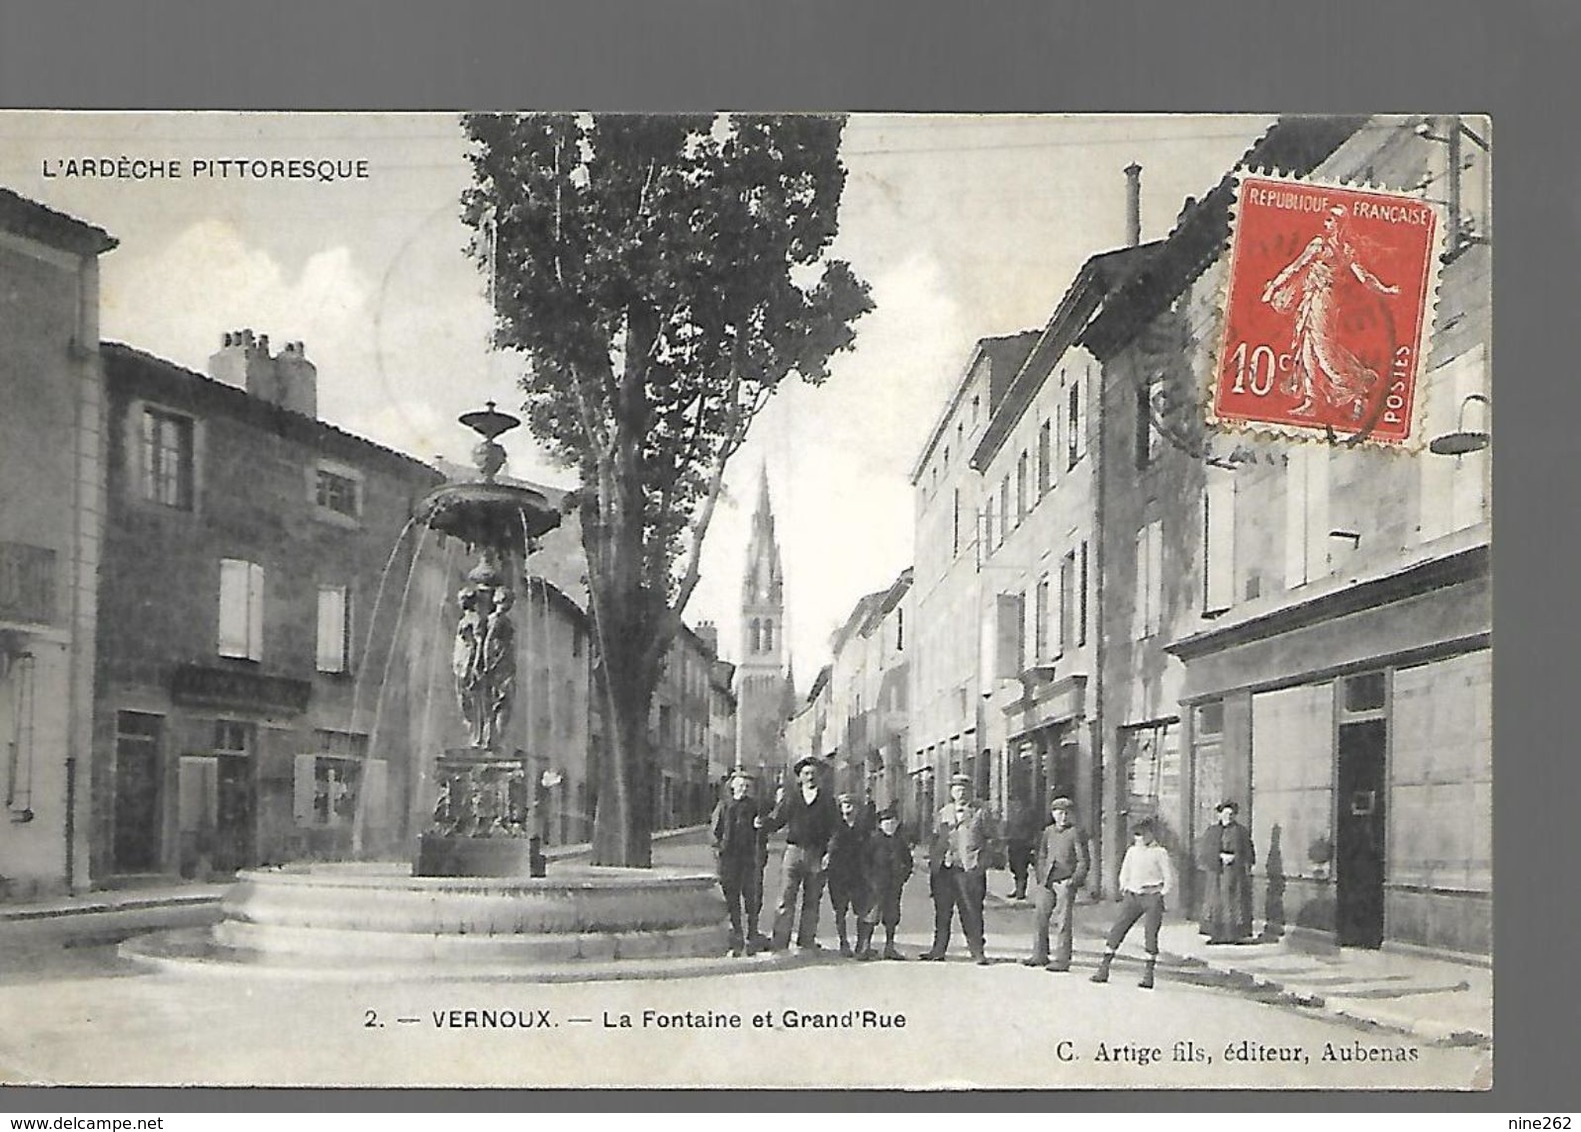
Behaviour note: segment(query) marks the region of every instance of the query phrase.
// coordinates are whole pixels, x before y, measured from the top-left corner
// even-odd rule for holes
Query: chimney
[[[715,624],[711,621],[701,621],[695,631],[697,636],[705,645],[711,655],[717,657],[718,651],[718,632]]]
[[[251,328],[224,333],[220,350],[209,357],[208,374],[215,380],[244,390],[248,395],[310,417],[316,417],[316,367],[307,360],[302,342],[287,343],[278,356],[271,356],[268,335],[255,335]]]
[[[1140,217],[1140,179],[1142,167],[1134,162],[1123,170],[1127,179],[1127,245],[1133,247],[1140,245],[1141,222]]]

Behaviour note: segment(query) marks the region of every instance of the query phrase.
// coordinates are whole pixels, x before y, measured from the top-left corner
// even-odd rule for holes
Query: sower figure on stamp
[[[841,793],[836,800],[840,815],[829,842],[827,883],[842,956],[849,957],[854,954],[848,933],[848,913],[854,909],[860,919],[864,886],[864,860],[868,829],[864,814],[859,811],[857,799],[850,793]]]
[[[1034,873],[1037,880],[1034,892],[1036,907],[1032,953],[1023,963],[1056,972],[1069,971],[1073,942],[1073,911],[1076,894],[1085,882],[1090,868],[1090,852],[1086,832],[1072,820],[1073,802],[1069,797],[1057,796],[1050,801],[1052,823],[1042,831],[1036,846]],[[1050,954],[1052,920],[1053,950]]]
[[[1029,870],[1042,823],[1038,808],[1019,798],[1011,801],[1007,810],[1005,830],[1008,866],[1013,878],[1012,900],[1026,899]]]
[[[794,764],[797,786],[788,792],[782,785],[777,792],[775,806],[765,827],[769,831],[785,828],[787,844],[782,861],[782,889],[776,913],[771,946],[778,951],[789,946],[794,920],[798,947],[815,951],[819,910],[825,879],[827,845],[839,819],[833,802],[820,784],[821,765],[815,756],[805,756]],[[801,910],[797,918],[798,896]]]
[[[903,888],[913,869],[911,848],[899,833],[898,815],[892,805],[877,813],[877,828],[871,832],[865,847],[864,900],[859,917],[857,957],[864,960],[874,959],[878,954],[871,945],[876,926],[881,923],[885,931],[884,959],[902,960],[906,957],[895,947],[895,932],[898,926]]]
[[[711,827],[719,881],[724,895],[730,920],[729,955],[738,956],[756,950],[761,937],[758,932],[758,918],[761,906],[761,876],[762,818],[759,802],[754,796],[754,778],[748,771],[737,767],[729,781],[730,797],[721,801],[715,808]]]
[[[949,780],[952,801],[938,810],[930,848],[930,886],[935,912],[934,940],[928,952],[919,958],[936,961],[944,959],[950,939],[952,914],[958,913],[972,957],[978,965],[987,965],[983,917],[990,838],[989,816],[985,808],[971,797],[972,785],[970,777],[960,773]]]
[[[1200,929],[1210,944],[1242,943],[1252,936],[1252,908],[1250,870],[1255,862],[1255,852],[1250,832],[1237,821],[1239,806],[1232,800],[1224,800],[1217,809],[1218,821],[1206,830],[1199,844],[1199,859],[1208,876],[1208,885]]]
[[[1107,983],[1112,962],[1123,940],[1138,919],[1143,920],[1146,967],[1138,986],[1152,989],[1159,947],[1158,938],[1167,896],[1175,888],[1173,867],[1167,850],[1157,842],[1155,823],[1151,818],[1144,818],[1133,826],[1133,844],[1128,848],[1121,865],[1117,898],[1122,901],[1121,911],[1106,939],[1105,951],[1091,982]]]

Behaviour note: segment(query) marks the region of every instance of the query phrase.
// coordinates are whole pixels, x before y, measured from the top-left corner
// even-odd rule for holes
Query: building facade
[[[451,707],[418,657],[448,656],[450,632],[441,620],[448,580],[436,556],[419,550],[420,536],[403,538],[415,501],[441,481],[435,470],[315,419],[317,373],[298,342],[272,354],[266,337],[243,331],[226,335],[206,377],[122,345],[105,345],[107,485],[92,751],[92,872],[99,880],[135,874],[204,875],[256,864],[358,853],[398,853],[411,830],[405,799],[416,799],[419,751],[445,743],[441,720]]]
[[[1105,843],[1116,846],[1127,820],[1145,813],[1161,818],[1195,897],[1193,847],[1222,797],[1240,801],[1257,849],[1257,908],[1267,936],[1346,946],[1417,946],[1466,955],[1491,950],[1491,680],[1487,453],[1455,455],[1193,435],[1169,411],[1170,390],[1207,388],[1232,185],[1228,178],[1181,218],[1144,281],[1132,282],[1084,337],[1103,364],[1101,511],[1105,592],[1101,628],[1111,646],[1104,661]],[[1275,125],[1243,164],[1415,191],[1457,216],[1442,265],[1437,321],[1424,377],[1428,437],[1455,430],[1464,409],[1489,396],[1489,226],[1485,210],[1485,136],[1457,121],[1297,119]]]
[[[117,245],[108,233],[0,188],[0,325],[6,326],[6,346],[0,353],[0,737],[5,813],[0,819],[0,900],[84,889],[90,883],[89,750],[94,657],[99,620],[96,582],[102,553],[105,432],[98,343],[98,257]]]

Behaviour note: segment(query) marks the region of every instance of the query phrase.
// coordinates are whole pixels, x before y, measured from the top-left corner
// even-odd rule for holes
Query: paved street
[[[759,969],[752,960],[720,961],[717,975],[665,980],[543,985],[496,983],[340,983],[241,973],[176,975],[144,973],[118,960],[107,941],[128,928],[192,922],[202,909],[169,909],[30,922],[0,924],[0,1078],[11,1082],[441,1085],[761,1085],[1080,1087],[1471,1087],[1486,1082],[1492,1055],[1483,1049],[1445,1047],[1257,1001],[1237,991],[1188,981],[1189,972],[1163,970],[1156,991],[1138,989],[1135,966],[1118,965],[1108,987],[1086,981],[1096,957],[1090,940],[1078,940],[1077,973],[1057,975],[1021,967],[1029,911],[1001,905],[988,911],[990,968],[977,968],[960,952],[945,964],[848,961],[830,955],[782,970]],[[926,947],[932,922],[924,875],[907,886],[901,943],[910,956]],[[702,865],[707,851],[695,842],[660,845],[662,863]],[[1108,919],[1106,906],[1081,908],[1081,916]]]

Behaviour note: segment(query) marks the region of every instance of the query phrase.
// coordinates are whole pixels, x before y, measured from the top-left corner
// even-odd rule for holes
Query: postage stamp
[[[1231,234],[1222,334],[1209,399],[1209,423],[1232,428],[1252,428],[1300,437],[1323,436],[1350,442],[1414,448],[1420,442],[1418,382],[1426,355],[1443,223],[1437,209],[1419,196],[1248,173],[1240,178]]]

